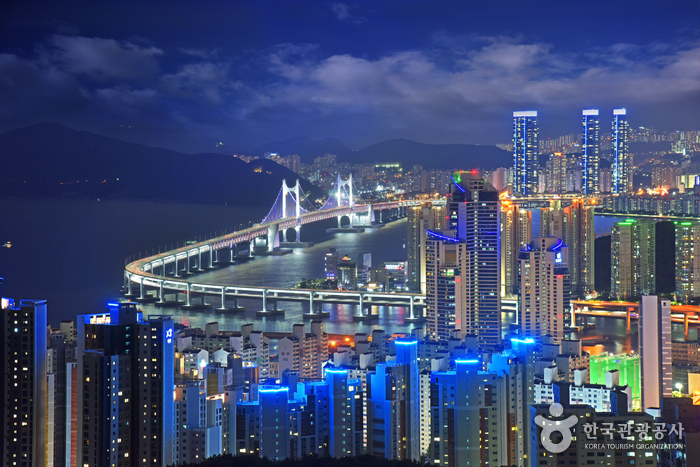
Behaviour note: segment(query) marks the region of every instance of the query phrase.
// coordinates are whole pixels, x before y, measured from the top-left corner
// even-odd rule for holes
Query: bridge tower
[[[294,203],[295,210],[294,215],[296,222],[295,228],[296,234],[296,243],[300,243],[301,219],[301,215],[302,209],[299,200],[300,189],[299,178],[293,188],[289,188],[286,183],[286,180],[283,180],[282,187],[282,212],[287,215],[287,194],[293,195],[292,199]],[[282,233],[284,242],[287,242],[286,234],[286,230]]]

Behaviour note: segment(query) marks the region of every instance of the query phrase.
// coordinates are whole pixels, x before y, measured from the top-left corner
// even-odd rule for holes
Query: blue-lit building
[[[613,171],[612,176],[612,193],[619,194],[633,192],[633,165],[629,151],[629,126],[626,109],[613,109],[612,134],[612,167]]]
[[[583,194],[594,194],[600,192],[599,176],[600,170],[599,164],[600,148],[600,130],[599,109],[588,109],[582,111],[582,142],[581,146],[583,153],[582,157],[583,161],[582,175],[583,175],[582,188]]]
[[[477,334],[479,345],[485,348],[493,348],[501,346],[501,333],[500,260],[500,213],[498,192],[476,170],[469,172],[454,172],[453,179],[452,192],[448,199],[449,228],[457,231],[457,238],[464,241],[468,258],[467,284],[469,301],[466,316],[474,316],[472,328],[466,327],[466,334]]]
[[[430,340],[444,342],[451,338],[454,331],[459,331],[462,336],[476,332],[476,314],[471,304],[469,293],[469,255],[465,241],[455,238],[456,230],[439,232],[427,231],[425,242],[426,301],[425,315],[427,336]]]
[[[513,184],[513,194],[517,196],[524,196],[536,194],[538,186],[539,163],[538,159],[539,151],[539,127],[537,117],[537,111],[513,111],[514,131],[513,137],[514,157]]]
[[[172,316],[151,316],[145,321],[133,302],[110,305],[110,314],[78,315],[78,342],[76,354],[78,362],[78,419],[84,422],[78,429],[77,447],[78,465],[101,466],[167,466],[174,462],[174,332]]]
[[[368,375],[367,388],[368,395],[367,408],[367,449],[370,454],[387,459],[412,460],[420,460],[420,391],[417,361],[417,340],[401,340],[396,342],[396,361],[378,364],[374,373]]]
[[[363,415],[363,398],[361,382],[349,378],[347,369],[326,369],[325,379],[321,381],[300,382],[288,381],[289,386],[277,385],[260,386],[257,392],[258,400],[237,403],[235,454],[255,454],[273,459],[296,458],[311,454],[328,455],[334,457],[353,456],[362,454]]]

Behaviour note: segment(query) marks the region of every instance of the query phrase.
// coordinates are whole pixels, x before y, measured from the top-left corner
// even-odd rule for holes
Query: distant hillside
[[[404,168],[409,168],[415,165],[421,165],[427,168],[443,169],[460,168],[470,169],[477,168],[490,170],[500,167],[509,167],[512,163],[512,153],[500,149],[494,146],[489,146],[458,144],[426,144],[404,139],[396,139],[375,144],[364,148],[354,153],[347,158],[339,159],[345,162],[359,163],[382,162],[400,162]]]
[[[268,143],[254,150],[253,152],[245,155],[262,158],[267,153],[277,153],[282,156],[298,154],[302,162],[308,164],[313,163],[313,159],[328,153],[337,155],[339,158],[344,158],[353,152],[342,143],[334,138],[328,138],[316,141],[306,137],[300,137],[284,141]]]
[[[338,161],[356,164],[382,162],[400,162],[405,169],[420,164],[426,168],[475,168],[490,169],[512,165],[512,153],[490,146],[459,144],[426,144],[404,139],[390,140],[371,145],[357,151],[352,151],[336,139],[330,138],[316,141],[309,138],[296,138],[291,140],[265,144],[248,155],[263,157],[266,152],[276,152],[281,155],[298,154],[304,163],[312,163],[314,158],[329,153],[337,155]]]
[[[40,124],[0,134],[0,158],[2,165],[0,176],[0,195],[31,196],[60,196],[115,197],[159,200],[240,204],[272,204],[284,178],[292,185],[298,175],[273,162],[264,160],[247,163],[227,155],[215,154],[188,154],[131,143],[86,132],[76,131],[59,124]],[[304,190],[316,190],[310,183],[302,181]]]

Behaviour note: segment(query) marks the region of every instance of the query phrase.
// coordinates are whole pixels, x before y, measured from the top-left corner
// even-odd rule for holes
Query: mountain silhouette
[[[261,160],[248,163],[228,155],[204,153],[200,154],[189,154],[127,142],[87,132],[74,130],[60,124],[44,123],[0,134],[0,158],[3,162],[0,177],[0,195],[114,197],[173,201],[265,205],[272,205],[284,178],[291,187],[297,178],[295,173],[269,160]],[[309,182],[301,181],[304,191],[317,191]]]

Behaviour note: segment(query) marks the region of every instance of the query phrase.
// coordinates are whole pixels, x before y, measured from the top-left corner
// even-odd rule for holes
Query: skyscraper
[[[417,340],[398,340],[396,344],[397,350],[396,361],[377,364],[375,373],[368,375],[367,388],[368,392],[367,415],[367,449],[370,454],[388,459],[415,460],[420,459],[420,387],[418,382],[417,351]]]
[[[686,303],[692,297],[700,296],[700,253],[700,225],[697,221],[689,222],[675,222],[675,289],[677,296],[677,300]]]
[[[562,240],[554,237],[536,237],[520,254],[519,258],[520,282],[519,305],[519,315],[518,319],[523,337],[537,338],[544,335],[550,335],[558,344],[564,337],[564,324],[570,322],[570,295],[569,272],[564,260]]]
[[[584,205],[583,200],[573,200],[571,206],[562,209],[560,201],[552,202],[549,208],[541,209],[540,237],[551,236],[561,238],[567,249],[565,261],[568,266],[570,275],[572,294],[580,296],[589,291],[595,290],[595,249],[594,211],[592,207]]]
[[[79,380],[82,387],[78,393],[78,411],[82,426],[78,427],[78,465],[165,466],[173,463],[174,421],[174,332],[172,316],[151,316],[145,321],[133,302],[111,305],[109,315],[79,315],[78,320],[78,339],[77,352]]]
[[[643,411],[651,407],[661,408],[661,398],[672,396],[672,356],[671,323],[671,306],[669,300],[660,300],[654,295],[646,295],[641,298],[639,313],[639,325],[638,342],[640,357],[641,377],[642,407]]]
[[[2,298],[0,332],[2,339],[2,355],[0,359],[0,376],[2,383],[0,387],[0,424],[0,433],[3,437],[0,441],[0,460],[3,466],[16,466],[25,467],[42,466],[47,464],[47,358],[47,309],[46,302],[42,300],[21,300],[16,307],[14,300]]]
[[[537,111],[513,111],[514,127],[513,143],[514,152],[513,193],[517,196],[523,196],[535,194],[537,193],[539,166],[538,156],[539,154],[539,140],[538,142],[539,128],[537,118]]]
[[[465,242],[450,236],[455,231],[445,231],[441,233],[430,231],[425,241],[426,259],[426,329],[428,338],[437,341],[447,341],[451,336],[452,331],[460,330],[462,336],[476,333],[476,314],[472,304],[472,299],[468,285],[472,277],[469,268],[470,261]]]
[[[500,229],[501,279],[501,298],[509,297],[516,293],[518,276],[518,258],[520,251],[530,243],[532,235],[532,212],[528,210],[520,210],[518,206],[507,200],[502,200],[501,205]]]
[[[645,294],[652,294],[656,292],[655,242],[656,238],[655,222],[646,220],[639,221],[627,220],[614,224],[611,234],[611,296],[620,299],[627,299]]]
[[[629,152],[629,126],[626,114],[626,109],[614,109],[613,113],[612,132],[612,145],[613,169],[612,192],[616,194],[631,192],[633,183],[632,162]]]
[[[472,314],[476,317],[476,332],[479,344],[486,347],[495,347],[501,345],[500,276],[500,227],[499,217],[500,213],[498,192],[475,171],[452,174],[454,182],[452,194],[448,199],[449,228],[457,231],[457,237],[464,240],[469,257],[468,295],[471,302],[467,315]]]
[[[429,202],[419,207],[415,206],[408,208],[408,214],[407,231],[408,286],[411,291],[425,293],[426,289],[425,248],[426,230],[430,230],[437,231],[446,229],[446,211],[444,206],[432,206]]]
[[[599,185],[599,162],[600,140],[600,128],[599,113],[598,109],[591,109],[582,111],[582,137],[583,165],[583,194],[594,194],[600,192]]]

